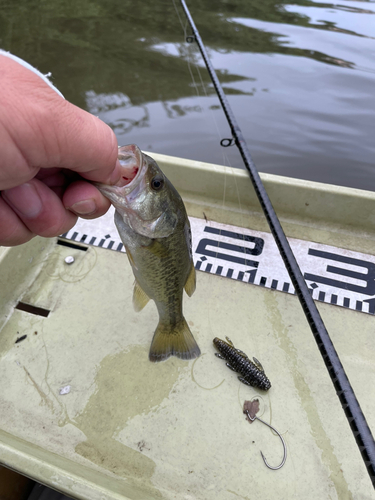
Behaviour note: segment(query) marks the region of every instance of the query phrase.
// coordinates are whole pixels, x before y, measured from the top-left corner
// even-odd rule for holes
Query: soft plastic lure
[[[215,337],[213,343],[220,353],[215,353],[216,356],[228,362],[225,364],[232,370],[240,374],[238,378],[243,383],[266,391],[271,388],[271,384],[264,372],[264,370],[260,362],[254,357],[252,362],[244,352],[234,347],[232,342],[227,336],[225,341]]]

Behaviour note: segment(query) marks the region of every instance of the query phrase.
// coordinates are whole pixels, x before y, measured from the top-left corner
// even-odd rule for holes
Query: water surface
[[[290,2],[271,0],[190,0],[188,4],[257,165],[260,171],[342,185],[375,190],[375,38],[375,2],[342,0],[338,3],[304,0]],[[220,139],[231,136],[228,126],[196,46],[185,42],[185,33],[190,33],[178,0],[143,1],[121,0],[84,0],[52,2],[36,0],[0,1],[0,46],[27,60],[44,72],[52,71],[54,82],[68,100],[99,116],[114,129],[120,144],[135,143],[146,150],[243,168],[241,159],[235,147],[225,149],[219,146]]]

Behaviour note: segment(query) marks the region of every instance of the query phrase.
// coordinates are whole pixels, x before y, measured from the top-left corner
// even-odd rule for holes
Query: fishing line
[[[304,312],[336,391],[338,397],[345,413],[374,488],[375,488],[375,441],[344,369],[309,290],[277,216],[262,182],[256,167],[252,159],[245,140],[235,118],[194,22],[184,0],[180,0],[182,6],[193,33],[194,39],[198,46],[230,126],[232,135],[239,150],[270,228],[294,287]]]
[[[193,50],[193,43],[188,43],[189,47],[187,53],[187,64],[198,98],[201,97],[198,86],[194,77],[191,66],[194,64],[195,69],[199,77],[201,87],[206,98],[209,98],[198,63],[191,54]],[[241,200],[236,175],[233,176],[239,205],[240,223],[241,227],[245,227],[243,217]],[[184,25],[180,16],[179,11],[174,0],[172,0],[178,18],[186,40],[188,39],[187,30],[188,21],[187,19]],[[219,142],[221,142],[222,135],[219,129],[218,123],[214,115],[213,111],[209,106],[209,111],[216,130]],[[231,169],[233,174],[234,174],[234,169],[224,148],[221,151],[223,160],[223,164]],[[224,186],[223,193],[222,212],[224,212],[226,193],[227,173],[224,169]],[[200,106],[201,110],[204,109]]]
[[[193,63],[193,58],[191,57],[190,50],[190,46],[187,51],[187,64],[188,68],[192,81],[194,87],[198,98],[200,98],[201,97],[199,91],[197,83],[196,83],[194,75],[191,66],[190,58]],[[184,25],[179,13],[178,9],[175,3],[175,0],[172,0],[177,15],[182,29],[184,33],[184,38],[186,41],[187,37],[187,28],[188,22],[186,19],[185,25]],[[200,106],[199,106],[202,112],[203,110],[201,106]]]
[[[242,209],[241,200],[237,180],[236,176],[234,173],[234,169],[232,165],[226,152],[226,148],[223,148],[222,151],[223,160],[223,164],[228,166],[232,171],[235,184],[238,201],[239,204],[240,222],[241,227],[245,227],[244,224]],[[208,94],[205,86],[203,80],[201,72],[198,64],[196,62],[196,69],[200,79],[201,85],[205,95],[208,99]],[[210,107],[209,109],[211,116],[216,128],[219,141],[221,143],[222,134],[220,134],[219,127],[214,115],[213,111]],[[223,211],[225,204],[225,190],[224,188]],[[224,174],[225,186],[226,184],[226,170]],[[185,32],[185,39],[186,37],[186,30]]]
[[[193,45],[189,42],[187,53],[187,63],[189,71],[192,81],[194,87],[198,98],[201,97],[198,86],[195,79],[191,66],[194,64],[196,70],[198,74],[205,97],[208,98],[208,95],[200,72],[199,67],[197,62],[194,63],[194,59],[192,55],[192,49]],[[188,38],[187,33],[187,27],[188,23],[187,19],[184,25],[179,14],[179,12],[174,0],[172,0],[177,15],[180,22],[181,27],[184,33],[184,37],[185,41]],[[217,122],[210,108],[212,118],[216,129],[219,140],[220,140],[221,136]],[[203,112],[203,109],[200,105],[200,108]]]
[[[240,221],[241,227],[245,227],[244,225],[242,209],[240,195],[236,175],[233,175],[233,178],[235,183],[237,196],[239,205],[240,215]],[[232,165],[226,152],[222,150],[223,160],[224,165],[228,165],[229,168],[231,168],[233,174],[234,174],[234,170]],[[198,64],[196,62],[196,69],[198,73],[201,83],[201,85],[205,94],[206,98],[208,98],[208,96]],[[222,136],[220,133],[218,125],[213,112],[211,108],[209,108],[212,118],[216,128],[219,140],[219,142]],[[223,210],[224,212],[225,200],[225,187],[224,187]],[[226,170],[224,176],[224,186],[226,186]],[[186,31],[185,36],[186,38]]]
[[[204,96],[209,99],[208,93],[202,77],[198,62],[192,54],[194,45],[192,43],[188,43],[187,58],[187,63],[192,82],[198,98],[202,97],[199,91],[199,87],[198,86],[192,70],[193,65],[199,77],[200,85],[203,90]],[[240,223],[241,227],[245,227],[243,217],[241,201],[236,175],[233,175],[239,205]],[[180,16],[175,0],[172,0],[178,18],[182,29],[184,33],[184,40],[188,39],[187,31],[188,21],[187,19],[184,24]],[[225,211],[227,180],[227,172],[225,168],[224,173],[223,200],[221,209],[223,214]],[[221,142],[222,135],[220,132],[218,123],[214,115],[213,110],[209,107],[209,111],[217,133],[218,141]],[[224,165],[229,167],[234,174],[234,169],[224,148],[221,151]],[[216,251],[216,259],[219,251],[219,246]],[[204,111],[201,105],[200,110]],[[221,236],[221,228],[219,233]]]

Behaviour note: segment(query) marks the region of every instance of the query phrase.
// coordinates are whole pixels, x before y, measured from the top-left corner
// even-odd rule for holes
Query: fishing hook
[[[262,451],[260,451],[263,460],[265,464],[269,469],[276,470],[280,469],[285,463],[287,457],[287,453],[286,444],[283,438],[279,432],[272,426],[266,422],[255,415],[252,418],[248,410],[246,410],[246,414],[249,419],[252,422],[256,419],[260,421],[264,424],[271,428],[274,432],[275,431],[280,438],[282,442],[284,451],[284,455],[282,461],[278,466],[274,467],[269,465]]]

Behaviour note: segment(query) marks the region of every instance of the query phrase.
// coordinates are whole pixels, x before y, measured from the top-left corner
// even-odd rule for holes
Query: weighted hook
[[[269,427],[274,431],[275,431],[280,438],[282,442],[283,446],[284,454],[282,461],[279,465],[274,467],[269,465],[262,451],[260,451],[263,460],[265,464],[269,469],[276,470],[280,469],[285,463],[287,457],[287,453],[286,444],[283,438],[279,432],[272,426],[266,422],[255,415],[252,418],[248,410],[246,410],[247,417],[253,422],[256,418],[258,420]]]

